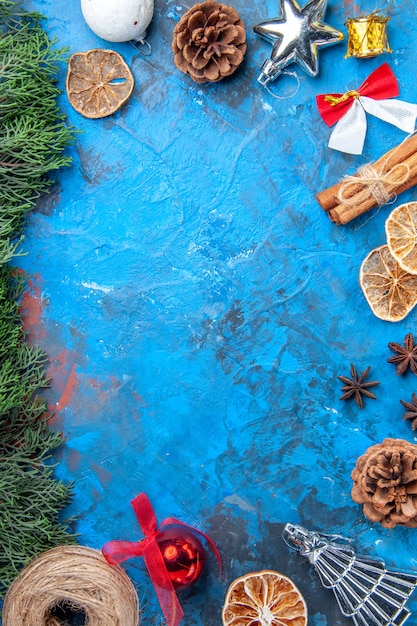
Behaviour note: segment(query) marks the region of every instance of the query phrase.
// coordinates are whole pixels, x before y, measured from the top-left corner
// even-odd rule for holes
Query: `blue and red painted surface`
[[[256,76],[272,48],[251,31],[255,24],[278,15],[275,0],[234,1],[247,29],[248,49],[243,66],[231,78],[213,85],[197,85],[175,68],[170,47],[175,22],[189,6],[158,0],[147,38],[153,53],[145,58],[130,44],[109,44],[96,37],[84,23],[78,1],[36,0],[27,4],[47,16],[46,29],[73,53],[100,47],[120,51],[135,76],[135,92],[123,110],[104,120],[87,120],[72,109],[63,93],[61,103],[70,123],[81,130],[71,151],[73,167],[60,173],[55,190],[29,218],[21,267],[32,277],[25,299],[26,325],[31,340],[47,349],[51,382],[48,398],[66,442],[56,455],[58,476],[65,481],[75,480],[75,498],[67,513],[77,515],[81,543],[98,549],[109,540],[142,538],[129,500],[145,490],[160,520],[172,515],[198,527],[215,539],[224,560],[221,581],[212,554],[205,574],[181,600],[185,613],[184,626],[218,626],[225,592],[232,579],[249,571],[272,567],[291,577],[305,594],[312,626],[345,626],[352,622],[341,617],[331,593],[323,591],[314,572],[303,558],[290,552],[280,537],[284,523],[292,522],[325,532],[336,532],[353,539],[359,552],[384,558],[390,566],[417,570],[416,531],[402,528],[387,530],[368,521],[350,497],[351,475],[357,456],[387,436],[416,441],[399,402],[417,391],[415,376],[397,377],[386,345],[416,331],[417,311],[395,325],[374,318],[358,286],[359,266],[369,250],[385,243],[384,222],[390,207],[375,211],[343,228],[332,224],[316,202],[315,194],[402,141],[403,133],[375,119],[370,120],[364,154],[357,158],[327,149],[329,131],[316,112],[315,95],[355,88],[383,61],[389,62],[399,80],[401,99],[417,103],[416,81],[417,9],[413,0],[390,3],[389,39],[394,54],[367,60],[345,59],[346,42],[320,51],[320,73],[316,79],[302,77],[297,95],[278,101],[259,85]],[[342,403],[338,374],[348,374],[351,361],[359,370],[371,365],[371,379],[380,380],[376,400],[367,400],[363,412],[353,403]],[[127,564],[142,602],[143,623],[164,624],[162,614],[140,558]],[[343,31],[346,18],[384,8],[376,2],[329,1],[325,21]],[[281,96],[294,87],[289,78],[280,78],[272,87]],[[417,625],[417,601],[409,603],[416,613],[408,622]],[[62,67],[60,83],[64,89],[66,68]],[[416,198],[412,190],[398,200]]]

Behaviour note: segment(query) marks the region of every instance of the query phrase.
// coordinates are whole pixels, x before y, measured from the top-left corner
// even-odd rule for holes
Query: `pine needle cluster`
[[[6,263],[17,254],[21,241],[15,237],[21,233],[25,214],[33,208],[37,200],[54,182],[49,173],[71,163],[62,150],[72,141],[73,134],[57,104],[57,98],[60,92],[55,83],[58,63],[64,58],[65,50],[55,48],[56,40],[50,41],[42,27],[41,16],[35,13],[25,13],[15,2],[4,0],[0,3],[0,263]]]
[[[20,570],[32,557],[55,545],[73,543],[75,539],[67,523],[60,520],[60,514],[71,497],[72,486],[64,484],[56,479],[50,453],[62,442],[62,436],[47,425],[50,418],[46,404],[39,394],[49,384],[45,372],[46,355],[42,350],[26,342],[19,305],[24,285],[21,275],[10,266],[13,258],[21,254],[26,213],[33,209],[38,198],[48,191],[53,182],[51,173],[71,163],[63,151],[74,139],[74,130],[68,126],[56,102],[60,92],[55,83],[59,66],[67,51],[56,48],[56,41],[51,41],[42,26],[42,18],[39,14],[26,12],[17,1],[1,0],[0,5],[0,547],[0,598]]]

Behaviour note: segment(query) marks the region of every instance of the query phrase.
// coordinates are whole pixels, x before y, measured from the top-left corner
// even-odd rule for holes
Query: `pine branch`
[[[55,40],[51,41],[41,26],[41,16],[37,13],[27,13],[21,8],[20,3],[2,1],[0,5],[0,263],[8,263],[15,255],[20,254],[20,237],[24,223],[23,217],[34,208],[37,199],[48,190],[54,181],[50,176],[52,172],[70,164],[70,159],[64,154],[65,148],[73,142],[74,130],[66,125],[64,117],[57,104],[57,98],[60,92],[54,81],[60,64],[65,58],[66,50],[57,48]]]
[[[23,254],[21,247],[26,214],[34,208],[37,198],[49,190],[52,183],[51,173],[71,163],[63,151],[73,142],[74,130],[66,126],[64,118],[56,103],[59,92],[55,84],[55,77],[65,52],[55,48],[55,41],[49,41],[41,26],[42,17],[38,14],[25,12],[19,3],[9,0],[0,0],[0,546],[0,596],[4,594],[12,580],[32,557],[53,546],[75,542],[67,522],[60,521],[60,514],[72,495],[72,485],[65,485],[55,478],[51,455],[53,450],[62,443],[61,435],[52,431],[48,424],[50,417],[46,403],[38,394],[49,382],[45,372],[46,355],[41,349],[27,344],[18,304],[24,288],[23,276],[11,269],[10,264],[16,256]]]
[[[62,435],[49,429],[47,404],[36,392],[49,384],[44,369],[46,355],[41,349],[26,343],[19,311],[19,300],[24,284],[21,276],[12,272],[7,266],[3,265],[0,269],[0,508],[0,594],[4,594],[9,585],[20,570],[33,556],[54,545],[73,543],[76,539],[69,531],[68,522],[62,523],[59,518],[60,512],[70,499],[72,487],[57,481],[54,476],[54,468],[50,460],[52,451],[62,443]]]
[[[66,523],[61,523],[56,512],[69,502],[69,486],[55,480],[53,473],[53,466],[46,466],[45,458],[39,457],[41,462],[37,468],[35,463],[31,468],[18,456],[11,456],[1,459],[0,488],[0,500],[2,512],[0,519],[0,543],[2,547],[0,555],[0,593],[3,594],[7,589],[8,585],[30,559],[53,545],[73,543],[75,538],[69,533]],[[57,441],[53,439],[49,441],[40,435],[38,445],[56,447]]]

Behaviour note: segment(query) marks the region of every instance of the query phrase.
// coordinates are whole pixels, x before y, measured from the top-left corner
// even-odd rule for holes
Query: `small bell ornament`
[[[397,572],[387,570],[383,561],[356,555],[350,541],[338,535],[324,534],[308,530],[298,525],[286,524],[282,537],[289,547],[298,551],[313,565],[324,587],[333,590],[342,614],[353,619],[355,626],[402,626],[410,615],[410,611],[404,606],[417,584],[417,575]]]

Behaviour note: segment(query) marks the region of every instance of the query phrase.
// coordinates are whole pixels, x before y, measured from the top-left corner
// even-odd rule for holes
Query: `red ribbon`
[[[371,73],[361,86],[356,90],[359,95],[368,97],[376,100],[380,100],[399,96],[398,83],[391,69],[387,63],[385,63]],[[333,98],[340,98],[344,94],[323,94],[316,96],[316,100],[319,113],[328,126],[332,126],[343,117],[353,104],[355,95],[349,95],[346,99],[334,105],[325,99],[329,96]]]
[[[137,517],[145,538],[137,542],[123,541],[110,541],[103,546],[102,552],[108,563],[112,565],[117,565],[128,559],[135,557],[143,557],[167,623],[171,626],[179,626],[184,614],[169,576],[163,557],[156,540],[161,534],[163,527],[170,525],[178,525],[183,526],[204,537],[213,549],[221,568],[221,558],[216,546],[212,540],[204,533],[173,517],[167,518],[157,528],[157,521],[152,507],[148,498],[145,493],[141,493],[130,502]]]

